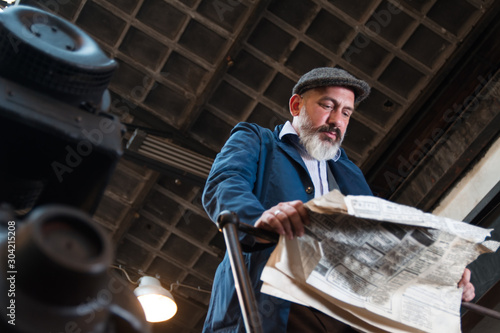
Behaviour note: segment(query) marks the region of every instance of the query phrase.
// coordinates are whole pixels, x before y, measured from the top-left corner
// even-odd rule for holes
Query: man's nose
[[[327,120],[329,125],[334,125],[337,127],[342,127],[345,121],[343,118],[342,112],[340,110],[336,109],[331,111],[330,112],[329,116]]]

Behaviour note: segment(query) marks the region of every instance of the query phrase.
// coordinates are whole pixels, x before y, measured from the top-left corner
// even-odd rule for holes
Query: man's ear
[[[289,103],[289,108],[290,112],[293,117],[298,116],[302,107],[302,103],[303,99],[300,95],[296,94],[295,94],[290,98]]]

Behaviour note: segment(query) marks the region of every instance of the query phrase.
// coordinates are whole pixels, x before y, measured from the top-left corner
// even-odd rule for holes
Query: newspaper
[[[344,196],[337,191],[333,191],[323,197],[312,200],[305,205],[310,211],[311,224],[306,229],[306,236],[289,240],[282,237],[266,266],[261,277],[264,282],[262,292],[294,302],[316,308],[364,332],[460,332],[460,307],[462,290],[456,287],[466,266],[481,254],[496,251],[500,243],[484,239],[490,235],[490,230],[426,213],[414,208],[393,203],[379,198],[366,196]]]

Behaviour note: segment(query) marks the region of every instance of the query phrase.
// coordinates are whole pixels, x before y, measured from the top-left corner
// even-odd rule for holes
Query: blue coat
[[[231,135],[214,162],[203,193],[203,206],[214,222],[223,210],[233,211],[237,213],[241,222],[253,225],[265,210],[281,202],[296,200],[306,202],[314,198],[314,186],[303,161],[296,149],[284,137],[283,141],[278,138],[283,125],[276,126],[274,132],[254,124],[240,123],[232,130]],[[274,247],[255,243],[251,237],[243,235],[241,241],[245,251],[243,255],[249,272],[263,325],[263,332],[285,332],[290,306],[290,302],[260,293],[261,282],[260,275]],[[211,299],[203,332],[245,332],[244,325],[239,306],[229,259],[227,253],[215,274]],[[372,193],[360,169],[350,161],[343,150],[338,161],[327,161],[342,193],[346,195],[371,195]]]

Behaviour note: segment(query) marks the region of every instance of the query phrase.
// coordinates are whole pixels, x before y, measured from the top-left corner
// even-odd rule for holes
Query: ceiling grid
[[[351,119],[343,145],[351,159],[365,171],[395,144],[395,140],[419,111],[419,107],[443,77],[459,48],[492,8],[499,9],[498,0],[265,0],[74,0],[59,4],[56,8],[45,8],[73,22],[92,36],[119,65],[110,85],[111,109],[123,122],[163,134],[178,145],[195,142],[204,155],[213,157],[221,148],[234,125],[241,121],[250,121],[271,129],[289,119],[288,103],[295,81],[308,70],[321,66],[340,66],[372,85],[371,96],[360,105]],[[204,212],[201,202],[202,185],[123,158],[119,164],[94,218],[111,236],[116,249],[116,263],[122,265],[135,277],[142,273],[159,274],[164,286],[177,282],[209,289],[215,269],[225,250],[223,237]],[[199,333],[208,306],[209,294],[178,287],[173,290],[181,312],[170,321],[156,326],[154,332]],[[43,7],[44,1],[26,0],[21,3]],[[389,165],[390,170],[398,173],[397,166]]]

